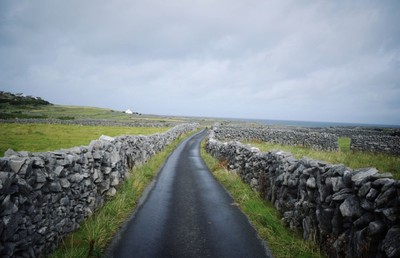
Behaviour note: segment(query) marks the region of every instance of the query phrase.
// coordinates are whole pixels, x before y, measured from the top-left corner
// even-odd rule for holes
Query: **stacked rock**
[[[292,229],[301,231],[304,239],[316,241],[322,249],[331,257],[400,257],[400,182],[393,179],[391,173],[380,173],[374,168],[367,168],[354,170],[343,165],[333,165],[320,161],[305,158],[301,159],[296,159],[289,153],[278,151],[262,153],[257,149],[236,141],[222,142],[215,137],[223,131],[219,128],[214,128],[209,135],[206,146],[207,151],[216,158],[227,163],[228,169],[236,171],[245,182],[258,191],[280,211],[283,221]],[[218,138],[225,138],[221,134]]]

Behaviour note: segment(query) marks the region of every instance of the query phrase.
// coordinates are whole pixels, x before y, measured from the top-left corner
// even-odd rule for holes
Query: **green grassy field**
[[[91,126],[69,125],[30,124],[4,124],[0,124],[0,156],[3,156],[5,151],[10,147],[16,151],[29,151],[34,152],[55,150],[63,148],[68,148],[83,145],[88,145],[91,140],[97,139],[102,135],[114,136],[123,135],[134,135],[141,134],[145,135],[167,131],[170,128],[164,127],[140,127],[106,126]]]
[[[129,179],[122,184],[113,198],[105,203],[105,205],[92,216],[83,222],[79,230],[68,235],[59,246],[49,257],[56,258],[94,257],[101,257],[107,246],[115,234],[119,229],[123,223],[130,215],[136,206],[144,190],[154,177],[168,156],[182,140],[195,132],[192,132],[182,136],[171,144],[163,151],[155,155],[146,163],[143,166],[134,168]]]
[[[263,200],[257,192],[251,189],[248,185],[243,182],[237,174],[228,172],[226,167],[208,154],[203,146],[201,150],[201,154],[207,165],[213,173],[215,177],[229,192],[239,207],[248,217],[251,223],[258,233],[260,237],[267,242],[274,256],[278,258],[283,257],[323,257],[318,248],[314,243],[304,241],[299,234],[293,232],[284,226],[280,219],[279,212],[274,208],[272,204]]]
[[[260,142],[249,142],[247,143],[258,148],[262,151],[282,150],[283,151],[292,153],[293,156],[299,159],[305,157],[324,161],[333,164],[343,164],[353,169],[369,167],[376,167],[381,172],[389,172],[393,174],[394,178],[400,179],[400,156],[397,156],[379,153],[359,152],[351,152],[349,146],[350,143],[348,138],[344,138],[339,140],[339,151],[317,151],[310,148],[275,144]]]
[[[74,120],[97,119],[124,122],[143,122],[147,121],[156,122],[184,122],[184,119],[176,118],[171,118],[143,115],[135,115],[125,114],[124,112],[103,108],[93,107],[75,106],[53,105],[34,105],[16,106],[5,104],[0,104],[0,118],[6,119],[13,118],[36,118],[51,119]]]

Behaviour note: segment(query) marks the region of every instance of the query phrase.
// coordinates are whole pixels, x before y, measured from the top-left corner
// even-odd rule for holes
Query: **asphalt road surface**
[[[271,257],[270,253],[249,223],[246,216],[239,210],[230,196],[225,190],[214,178],[204,163],[200,155],[200,143],[206,134],[205,130],[184,140],[169,157],[160,172],[153,186],[147,195],[143,203],[134,214],[114,240],[105,256],[112,257],[245,257]]]

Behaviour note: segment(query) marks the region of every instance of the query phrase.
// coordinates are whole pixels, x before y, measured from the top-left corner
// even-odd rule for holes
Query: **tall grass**
[[[118,190],[116,196],[106,202],[94,215],[83,222],[79,230],[67,236],[53,253],[48,257],[57,258],[94,257],[100,257],[111,240],[125,220],[130,216],[137,204],[139,199],[147,185],[150,183],[168,156],[184,138],[188,137],[193,132],[182,136],[169,145],[165,150],[152,157],[148,162],[141,166],[134,168],[128,180],[126,180]]]
[[[201,150],[201,154],[205,162],[212,172],[217,180],[224,186],[231,195],[239,207],[248,217],[251,223],[258,233],[260,237],[266,241],[274,256],[278,258],[289,257],[323,257],[318,248],[314,243],[304,241],[298,233],[293,232],[282,224],[279,213],[270,202],[265,201],[257,192],[251,189],[248,185],[243,182],[237,174],[229,172],[223,163],[219,162],[208,154],[203,146]]]
[[[338,140],[339,151],[343,152],[350,151],[351,139],[352,138],[344,137],[339,137]]]
[[[133,127],[111,126],[89,126],[71,125],[49,124],[21,124],[5,123],[0,125],[0,156],[3,156],[4,153],[9,147],[17,151],[22,151],[22,150],[34,152],[55,150],[62,148],[69,148],[74,146],[87,145],[89,144],[91,140],[97,139],[102,135],[114,136],[121,135],[131,135],[142,134],[146,135],[156,133],[166,132],[170,128],[166,127],[159,128],[153,127]]]
[[[355,169],[369,167],[376,167],[381,172],[389,172],[393,174],[394,178],[400,179],[400,156],[389,155],[389,154],[365,152],[354,152],[346,149],[346,145],[350,143],[345,139],[338,143],[340,147],[339,151],[317,151],[306,147],[283,145],[260,142],[247,142],[250,144],[258,148],[262,151],[280,150],[292,153],[297,158],[308,157],[314,159],[321,160],[333,164],[343,164],[351,168]]]

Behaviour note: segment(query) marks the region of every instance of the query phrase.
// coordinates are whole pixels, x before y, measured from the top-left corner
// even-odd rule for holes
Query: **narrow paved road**
[[[266,257],[270,256],[263,243],[258,238],[255,231],[250,225],[246,217],[236,206],[232,205],[233,200],[224,189],[213,177],[200,156],[200,143],[206,134],[206,130],[188,138],[180,144],[170,156],[161,170],[155,184],[142,205],[113,242],[108,253],[108,257],[244,257]]]

